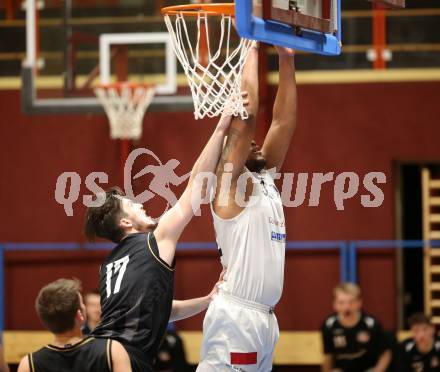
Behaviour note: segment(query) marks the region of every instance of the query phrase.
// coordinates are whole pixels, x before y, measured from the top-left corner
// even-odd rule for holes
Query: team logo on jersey
[[[337,348],[343,348],[347,346],[347,344],[346,340],[345,335],[336,335],[338,336],[334,336],[333,339],[334,346]]]
[[[439,359],[435,356],[434,355],[431,359],[431,363],[430,364],[432,368],[435,368],[439,366],[440,364],[440,363]]]
[[[281,228],[285,227],[285,220],[278,220],[271,217],[269,217],[269,222],[270,224]]]
[[[280,233],[273,231],[271,233],[271,239],[272,241],[276,241],[282,243],[284,243],[286,240],[286,234]]]
[[[423,372],[424,368],[424,366],[423,362],[413,362],[412,364],[412,368],[414,372]]]
[[[362,331],[358,333],[356,339],[357,337],[357,341],[361,343],[367,343],[370,339],[370,335],[369,333],[365,331]]]

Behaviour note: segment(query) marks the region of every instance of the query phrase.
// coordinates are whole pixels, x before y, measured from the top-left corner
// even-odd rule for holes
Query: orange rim
[[[108,89],[112,88],[120,90],[121,89],[127,87],[131,89],[134,89],[138,87],[142,87],[146,89],[153,88],[156,86],[153,84],[140,83],[130,82],[116,82],[114,83],[102,84],[100,83],[96,85],[96,88]]]
[[[161,9],[161,15],[170,15],[183,14],[189,16],[197,16],[201,13],[212,15],[224,15],[235,16],[235,7],[234,3],[211,3],[207,4],[190,4],[173,6],[165,7]]]

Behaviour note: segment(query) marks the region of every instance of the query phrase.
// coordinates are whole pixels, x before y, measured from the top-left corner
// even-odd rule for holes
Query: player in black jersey
[[[344,283],[334,288],[334,305],[335,313],[328,317],[324,322],[321,329],[322,331],[324,351],[324,362],[322,368],[322,372],[338,371],[353,372],[373,371],[378,372],[382,372],[386,370],[391,360],[391,353],[384,333],[380,324],[376,319],[361,312],[362,305],[360,288],[357,285],[349,283]]]
[[[76,280],[60,279],[47,285],[41,289],[36,301],[36,310],[44,326],[55,335],[53,343],[44,347],[39,350],[24,357],[19,364],[18,372],[37,372],[41,371],[48,372],[111,372],[131,372],[129,356],[124,348],[119,342],[109,339],[100,339],[91,337],[83,338],[81,331],[85,318],[85,308],[80,291],[80,283]]]
[[[87,212],[85,226],[86,235],[90,238],[98,236],[118,243],[102,265],[100,271],[100,288],[102,311],[102,322],[91,334],[97,337],[106,337],[118,340],[125,346],[131,358],[133,371],[146,372],[152,370],[153,361],[169,321],[187,318],[206,309],[211,300],[211,295],[186,301],[173,301],[174,256],[177,242],[183,230],[198,210],[204,183],[199,174],[214,173],[231,118],[223,115],[213,134],[193,167],[187,187],[176,204],[164,214],[156,226],[154,220],[146,215],[142,205],[129,200],[120,189],[114,188],[105,193],[105,202],[99,207],[90,207]]]
[[[400,349],[398,361],[399,368],[398,369],[399,372],[429,372],[440,371],[440,338],[436,337],[434,325],[431,323],[431,319],[422,313],[416,313],[411,316],[408,321],[411,331],[412,337],[406,340],[400,344]]]

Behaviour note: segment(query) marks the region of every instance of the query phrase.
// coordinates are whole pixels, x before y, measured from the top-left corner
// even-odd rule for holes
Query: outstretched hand
[[[229,127],[232,119],[232,115],[228,109],[228,106],[232,104],[232,100],[228,100],[225,105],[224,111],[223,112],[217,125],[217,128],[221,130],[225,130],[226,131]],[[249,105],[248,92],[244,90],[241,94],[243,105],[245,107]]]
[[[218,293],[219,286],[224,282],[224,277],[226,273],[227,269],[225,267],[220,274],[219,279],[208,296],[211,300],[211,302]]]

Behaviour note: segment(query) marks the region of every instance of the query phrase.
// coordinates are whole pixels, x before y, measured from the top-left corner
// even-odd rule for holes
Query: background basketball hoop
[[[103,106],[110,123],[110,135],[112,139],[117,139],[136,140],[140,138],[142,134],[142,129],[143,117],[155,94],[155,86],[151,86],[146,84],[122,82],[111,84],[100,84],[94,90],[97,97]]]
[[[137,83],[119,82],[111,84],[98,84],[94,91],[99,101],[102,105],[108,118],[110,126],[110,135],[112,139],[120,139],[120,159],[121,179],[124,183],[124,172],[125,162],[130,152],[130,141],[140,139],[142,134],[142,126],[145,113],[153,99],[156,88],[152,85]]]

